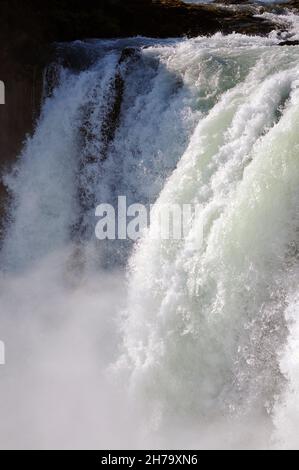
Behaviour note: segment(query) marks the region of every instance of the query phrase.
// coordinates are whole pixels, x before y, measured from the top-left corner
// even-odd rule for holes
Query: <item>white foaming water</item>
[[[44,101],[42,114],[33,137],[29,139],[13,172],[4,178],[13,196],[1,254],[2,268],[0,283],[0,339],[6,342],[7,365],[0,369],[0,446],[6,448],[120,448],[155,447],[226,448],[299,447],[294,431],[297,421],[298,368],[294,359],[298,341],[296,276],[297,268],[299,173],[298,168],[299,130],[299,48],[278,47],[275,33],[266,38],[216,35],[211,38],[161,42],[139,39],[120,41],[98,41],[72,44],[61,54],[71,54],[74,68],[60,68],[53,94]],[[126,195],[129,203],[155,204],[156,209],[166,203],[197,204],[201,209],[190,222],[186,239],[178,241],[152,240],[153,225],[135,248],[127,241],[96,242],[94,209],[98,203],[115,203],[117,195]],[[196,246],[194,234],[204,226],[204,243]]]
[[[202,0],[204,1],[198,0],[184,0],[183,4],[184,3],[191,4],[201,4],[214,3],[214,0]]]
[[[211,3],[220,4],[221,6],[221,1],[213,0],[183,0],[183,3],[190,4],[207,4]],[[287,3],[290,1],[288,0],[255,0],[257,1],[251,0],[253,1],[248,1],[248,3],[255,4],[264,4],[262,3],[268,4],[283,3]],[[238,5],[238,2],[234,3],[231,4],[233,5]],[[241,5],[245,3],[240,2],[239,4]]]

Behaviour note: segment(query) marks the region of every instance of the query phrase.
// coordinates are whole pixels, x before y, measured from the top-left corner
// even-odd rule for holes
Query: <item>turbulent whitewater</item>
[[[298,448],[297,425],[299,421],[298,313],[299,173],[299,47],[278,47],[279,38],[274,33],[264,38],[217,34],[211,38],[159,41],[140,38],[128,40],[78,42],[58,47],[58,60],[46,70],[42,112],[33,136],[28,139],[13,171],[3,176],[11,196],[7,213],[1,253],[0,302],[0,337],[6,344],[7,365],[0,369],[0,445],[4,448],[134,448],[138,447],[243,448]],[[189,221],[188,232],[183,240],[153,240],[154,223],[138,243],[125,240],[99,242],[95,236],[95,208],[98,203],[116,204],[118,195],[126,195],[129,203],[159,206],[170,203],[199,205],[200,211]],[[197,245],[195,234],[203,228],[204,242]]]

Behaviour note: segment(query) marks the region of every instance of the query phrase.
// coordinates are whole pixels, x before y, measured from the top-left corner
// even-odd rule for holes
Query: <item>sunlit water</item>
[[[0,304],[0,337],[6,344],[7,365],[0,368],[0,445],[4,448],[136,448],[141,447],[242,448],[299,447],[296,431],[299,416],[298,325],[299,131],[299,47],[278,47],[275,33],[266,38],[235,35],[161,42],[142,39],[73,43],[60,53],[82,59],[79,69],[58,67],[54,92],[46,98],[34,135],[27,142],[13,172],[4,178],[12,196],[1,255]],[[94,236],[96,203],[115,203],[117,195],[127,195],[128,201],[159,206],[169,202],[200,205],[196,219],[191,220],[185,240],[152,241],[153,225],[138,245],[125,241],[97,242]],[[122,76],[123,88],[120,114],[113,138],[107,143],[103,125],[116,96],[115,75]],[[204,226],[204,243],[198,246],[193,235]],[[135,48],[120,61],[124,48]],[[296,19],[292,18],[292,34],[296,35]]]

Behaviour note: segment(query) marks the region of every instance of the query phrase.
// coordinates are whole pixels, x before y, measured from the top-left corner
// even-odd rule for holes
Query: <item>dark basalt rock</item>
[[[287,41],[283,41],[279,43],[279,46],[298,46],[299,44],[299,40],[285,40]]]

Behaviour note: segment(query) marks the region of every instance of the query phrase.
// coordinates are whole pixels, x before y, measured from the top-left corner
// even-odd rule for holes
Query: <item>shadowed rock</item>
[[[97,101],[92,100],[85,105],[82,111],[82,125],[80,129],[80,135],[79,150],[80,158],[78,172],[78,187],[77,194],[79,209],[79,217],[77,222],[72,229],[72,235],[74,240],[78,242],[88,237],[88,224],[85,220],[86,215],[93,211],[96,205],[96,196],[95,192],[98,182],[97,178],[100,173],[100,164],[107,159],[110,145],[114,138],[119,122],[124,91],[126,70],[128,66],[132,66],[139,57],[139,51],[135,48],[125,48],[122,52],[116,67],[115,74],[113,78],[110,82],[107,89],[105,103],[100,107]],[[93,122],[95,114],[100,121],[98,124]]]

